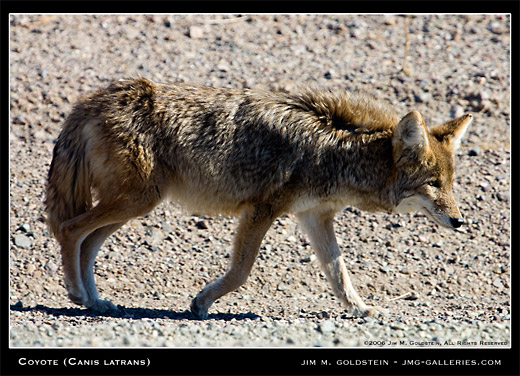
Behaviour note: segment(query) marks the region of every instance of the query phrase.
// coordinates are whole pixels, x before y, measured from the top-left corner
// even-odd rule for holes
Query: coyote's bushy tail
[[[92,207],[92,198],[88,157],[86,153],[86,143],[82,134],[85,121],[88,121],[88,117],[80,108],[76,108],[66,120],[62,131],[55,145],[47,183],[47,196],[45,201],[47,216],[47,223],[51,233],[59,238],[60,225],[65,221],[84,213]]]

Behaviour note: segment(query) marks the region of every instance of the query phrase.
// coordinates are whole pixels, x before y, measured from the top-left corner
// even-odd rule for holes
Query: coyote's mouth
[[[443,227],[453,229],[454,227],[448,222],[441,221],[438,216],[433,214],[427,207],[423,206],[423,209],[426,215],[435,222],[439,225]]]

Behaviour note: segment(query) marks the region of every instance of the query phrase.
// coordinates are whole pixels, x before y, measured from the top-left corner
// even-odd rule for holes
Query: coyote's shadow
[[[17,305],[11,305],[10,309],[14,311],[23,312],[34,312],[39,311],[53,316],[82,317],[87,317],[98,318],[107,317],[127,319],[142,319],[147,318],[152,319],[156,319],[160,318],[174,320],[201,320],[189,311],[178,312],[164,309],[132,308],[118,305],[118,311],[110,311],[103,313],[96,312],[92,310],[81,308],[54,308],[41,305],[37,305],[33,307],[24,307]],[[252,313],[242,313],[238,314],[224,313],[211,313],[206,320],[220,320],[224,321],[249,319],[252,320],[258,319],[261,317]]]

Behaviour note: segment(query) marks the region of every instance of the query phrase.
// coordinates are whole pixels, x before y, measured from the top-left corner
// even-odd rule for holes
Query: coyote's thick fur
[[[191,310],[198,317],[207,317],[208,308],[218,298],[242,285],[248,277],[263,238],[274,219],[283,213],[293,213],[309,237],[336,295],[354,315],[376,314],[382,309],[367,306],[353,288],[334,235],[333,226],[334,214],[348,205],[371,211],[401,211],[420,210],[441,225],[450,228],[458,227],[464,222],[451,193],[454,169],[453,153],[472,118],[469,114],[428,129],[417,110],[399,119],[389,107],[366,96],[342,91],[306,89],[296,93],[212,88],[185,84],[154,84],[142,78],[117,81],[81,100],[72,110],[56,143],[49,173],[46,204],[50,229],[60,243],[66,287],[71,301],[99,311],[116,308],[112,303],[98,299],[93,270],[95,256],[105,239],[130,219],[147,214],[163,199],[172,198],[197,211],[240,215],[231,264],[226,274],[203,289],[192,301]]]

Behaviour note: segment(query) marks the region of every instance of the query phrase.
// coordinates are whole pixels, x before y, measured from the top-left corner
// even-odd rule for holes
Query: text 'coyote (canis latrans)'
[[[206,318],[211,304],[217,299],[241,286],[249,275],[263,238],[275,218],[284,213],[293,213],[308,236],[335,294],[355,316],[378,315],[384,309],[366,305],[353,287],[334,234],[333,221],[335,213],[350,205],[362,210],[393,212],[421,211],[440,225],[449,228],[457,228],[464,222],[452,194],[454,170],[454,153],[473,116],[468,114],[428,129],[420,113],[415,110],[400,118],[387,106],[367,96],[340,90],[303,89],[294,93],[255,90],[214,88],[185,84],[155,84],[143,78],[116,81],[82,99],[67,118],[55,145],[48,180],[46,204],[50,229],[60,243],[65,283],[70,299],[76,303],[101,312],[118,309],[112,302],[98,299],[93,270],[95,257],[104,240],[129,220],[147,214],[165,198],[175,199],[189,209],[211,214],[240,215],[229,268],[224,275],[206,286],[191,302],[191,312],[201,318]]]

